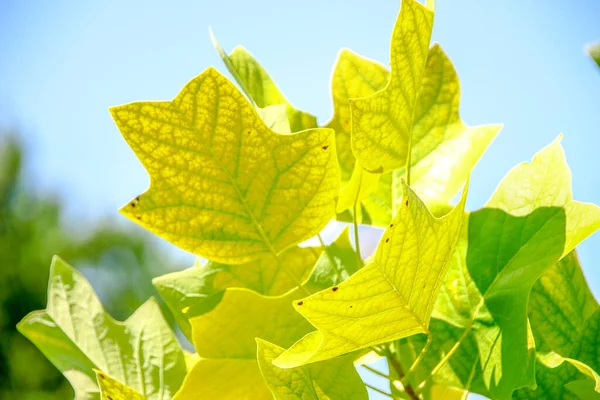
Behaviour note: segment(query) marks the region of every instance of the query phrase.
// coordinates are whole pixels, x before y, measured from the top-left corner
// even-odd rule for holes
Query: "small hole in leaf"
[[[323,150],[327,150],[329,147],[329,145],[324,145],[326,146],[322,146],[322,148]]]
[[[332,290],[334,292],[336,292],[338,289],[337,285],[336,287],[333,287]]]
[[[297,304],[298,306],[302,306],[303,305],[303,301],[299,301]]]

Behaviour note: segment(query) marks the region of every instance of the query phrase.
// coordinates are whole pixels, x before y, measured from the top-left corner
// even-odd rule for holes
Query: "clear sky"
[[[109,106],[139,100],[163,100],[173,98],[186,82],[212,64],[226,72],[208,37],[209,25],[227,51],[241,43],[261,61],[293,104],[316,115],[323,124],[333,114],[328,80],[339,49],[345,47],[387,64],[389,59],[389,38],[399,6],[399,0],[209,1],[35,1],[0,0],[0,125],[20,128],[31,151],[30,183],[64,196],[70,216],[95,217],[109,213],[117,218],[117,208],[148,187],[147,175],[116,129],[107,110]],[[600,203],[600,72],[583,51],[585,43],[600,39],[600,0],[528,0],[437,0],[434,37],[452,58],[462,81],[461,113],[469,125],[502,122],[505,127],[477,167],[471,181],[469,209],[483,206],[504,174],[519,162],[529,160],[534,153],[562,133],[568,161],[572,170],[575,199]],[[595,294],[600,295],[600,233],[580,246],[581,262]]]

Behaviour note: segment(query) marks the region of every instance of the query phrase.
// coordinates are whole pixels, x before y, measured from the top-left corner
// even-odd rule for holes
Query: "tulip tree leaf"
[[[246,289],[232,288],[225,291],[224,297],[214,309],[207,313],[190,319],[193,335],[193,342],[198,354],[201,358],[188,374],[175,400],[191,398],[216,399],[246,399],[260,400],[273,398],[260,373],[256,357],[257,351],[255,338],[260,338],[287,347],[310,330],[310,325],[292,308],[292,301],[302,296],[298,289],[279,297],[268,297]]]
[[[449,203],[459,191],[488,146],[501,129],[501,125],[490,125],[469,127],[461,119],[459,113],[460,83],[452,62],[439,45],[435,44],[428,53],[420,89],[415,103],[414,118],[408,135],[412,135],[411,176],[411,186],[428,206],[435,203],[444,204]],[[352,200],[338,201],[337,212],[350,208],[355,200],[361,202],[375,225],[386,226],[394,214],[402,195],[401,190],[400,179],[406,175],[405,165],[400,166],[392,172],[383,175],[376,190],[367,184],[368,193],[364,185],[360,186],[363,192],[359,194],[357,184],[370,176],[356,164],[353,177],[343,191],[340,200],[345,196]],[[361,76],[382,67],[375,62],[355,56],[353,59],[355,75]],[[342,171],[346,168],[343,164],[343,136],[336,130],[336,139],[338,143],[338,154]],[[375,95],[361,100],[353,100],[352,104],[370,100],[381,101]],[[345,93],[352,98],[351,86],[347,85]],[[370,134],[380,134],[380,130],[372,130]],[[334,90],[334,107],[336,104],[336,94]],[[365,82],[355,78],[360,83]]]
[[[124,215],[160,236],[186,250],[218,262],[240,264],[270,254],[274,255],[317,234],[334,215],[336,198],[339,190],[339,169],[335,152],[335,140],[333,130],[317,128],[289,135],[277,134],[268,128],[235,86],[215,70],[210,68],[190,82],[172,102],[139,102],[111,108],[112,115],[123,135],[149,173],[151,180],[150,188],[121,209]]]
[[[399,14],[392,34],[390,62],[391,66],[390,78],[385,88],[368,97],[350,100],[352,120],[352,148],[356,157],[364,168],[370,171],[388,171],[402,167],[406,164],[407,151],[412,130],[417,99],[422,83],[433,23],[433,11],[414,0],[403,0]]]
[[[366,97],[384,88],[388,82],[389,74],[386,68],[380,63],[363,57],[345,48],[339,54],[335,65],[331,81],[331,90],[333,101],[334,115],[326,126],[336,131],[336,146],[343,181],[349,181],[355,166],[355,159],[351,146],[351,120],[350,99]]]
[[[155,278],[153,283],[175,317],[179,326],[187,337],[191,340],[191,329],[188,319],[209,311],[219,303],[226,289],[235,287],[250,289],[267,296],[279,296],[298,286],[298,282],[303,282],[307,280],[321,252],[321,248],[301,248],[296,246],[283,252],[277,259],[269,254],[257,260],[238,265],[229,265],[211,261],[204,264],[197,262],[196,266],[179,272],[172,273]]]
[[[172,331],[164,319],[156,302],[152,299],[146,302],[126,321],[122,323],[111,318],[105,311],[89,283],[76,271],[56,256],[51,266],[48,294],[48,304],[45,312],[35,312],[28,315],[18,324],[18,329],[46,354],[51,362],[62,371],[74,386],[78,399],[99,398],[90,385],[90,380],[94,375],[94,369],[110,376],[121,385],[126,386],[152,400],[170,399],[179,387],[186,373],[186,368],[183,353]],[[44,329],[37,329],[42,324]]]
[[[101,400],[146,400],[147,398],[138,392],[106,375],[100,371],[96,370],[97,379],[101,394]]]
[[[260,110],[265,110],[271,106],[283,105],[288,124],[288,132],[281,128],[274,130],[280,133],[297,132],[303,130],[317,127],[316,117],[312,115],[294,108],[279,89],[268,73],[252,55],[246,49],[241,46],[236,47],[229,55],[222,49],[211,31],[211,38],[221,58],[229,71],[245,93],[256,106]],[[259,111],[259,115],[264,116],[264,112]]]
[[[537,350],[543,352],[555,352],[564,356],[573,357],[573,349],[586,328],[587,324],[591,317],[600,307],[591,292],[584,277],[576,252],[572,251],[571,253],[549,268],[533,286],[529,300],[529,316],[535,340]]]
[[[514,390],[524,387],[532,387],[535,383],[535,363],[533,339],[528,333],[527,318],[527,299],[534,283],[567,252],[600,227],[600,207],[572,201],[570,173],[559,141],[555,141],[534,156],[533,161],[516,166],[503,180],[485,207],[468,215],[458,242],[452,266],[443,287],[434,315],[456,326],[472,330],[468,336],[474,339],[478,347],[478,355],[464,356],[467,364],[474,359],[479,361],[474,379],[482,378],[484,387],[479,393],[500,399],[509,398]],[[540,337],[536,324],[542,316],[532,318],[534,336]],[[432,332],[434,337],[440,336],[440,332]],[[549,337],[545,342],[558,341]],[[472,382],[467,378],[462,382]]]
[[[368,394],[349,356],[337,358],[327,362],[308,365],[293,369],[282,369],[274,366],[272,362],[282,353],[284,349],[261,339],[257,339],[258,351],[258,362],[260,370],[273,395],[275,400],[325,400],[334,399],[357,400],[368,400]]]
[[[459,204],[448,214],[442,218],[433,217],[415,193],[405,184],[403,205],[381,239],[373,261],[339,285],[315,294],[294,304],[296,310],[306,318],[318,329],[297,342],[274,361],[275,365],[288,368],[328,359],[377,344],[427,331],[432,308],[444,276],[460,230],[466,195],[466,188]]]
[[[191,338],[200,359],[189,372],[176,399],[196,398],[201,395],[202,399],[271,399],[272,396],[260,373],[257,362],[256,338],[261,338],[279,346],[288,346],[311,330],[311,325],[294,310],[292,302],[306,294],[322,289],[333,283],[337,284],[358,269],[355,255],[348,238],[348,232],[346,228],[333,244],[328,245],[316,262],[310,276],[301,288],[296,288],[280,296],[265,295],[241,287],[230,287],[223,291],[219,300],[211,309],[196,315],[187,315],[192,332]],[[196,293],[193,289],[188,292],[189,297],[186,303],[191,311],[195,308],[194,301],[202,303],[202,287],[198,285]],[[171,308],[180,309],[182,305],[176,296],[165,298]],[[173,279],[174,287],[183,287],[187,278],[179,276]],[[308,248],[295,251],[296,257],[307,254]],[[295,260],[289,255],[289,264]],[[268,271],[267,263],[262,266]]]
[[[26,316],[17,326],[18,331],[31,341],[58,370],[62,372],[73,388],[75,393],[75,400],[95,400],[100,399],[100,394],[94,371],[95,365],[89,359],[56,324],[45,311],[33,311]]]

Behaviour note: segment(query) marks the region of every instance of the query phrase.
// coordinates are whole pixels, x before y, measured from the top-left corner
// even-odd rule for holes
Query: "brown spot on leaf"
[[[408,208],[409,202],[408,198],[405,203],[405,204]]]
[[[298,306],[302,306],[303,305],[303,301],[299,301],[297,304]]]
[[[353,308],[353,305],[350,305],[350,308]]]
[[[337,285],[336,287],[333,287],[332,290],[334,292],[336,292],[338,289]]]
[[[394,226],[393,223],[392,224],[391,223],[389,227],[392,228]]]
[[[141,215],[137,215],[136,218],[136,219],[141,220],[142,216],[141,218]]]
[[[389,238],[386,238],[385,243],[388,243],[389,242]]]
[[[326,146],[322,146],[322,148],[323,150],[327,150],[329,147],[329,145],[324,145]]]

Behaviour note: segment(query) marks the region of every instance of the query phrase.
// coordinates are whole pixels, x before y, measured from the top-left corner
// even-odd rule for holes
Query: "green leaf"
[[[76,400],[85,400],[100,399],[100,394],[94,371],[95,365],[89,359],[65,334],[48,315],[45,311],[33,311],[24,318],[17,326],[18,331],[37,346],[44,355],[56,368],[62,372],[74,389]]]
[[[427,331],[432,308],[445,273],[460,230],[466,195],[466,188],[459,204],[448,214],[440,219],[433,217],[415,193],[405,184],[404,189],[405,196],[402,207],[382,237],[372,263],[363,268],[339,285],[315,294],[295,304],[296,310],[311,322],[318,330],[310,333],[277,358],[273,364],[282,367],[289,368],[328,359],[357,350],[396,339]]]
[[[588,286],[580,266],[576,252],[572,251],[560,261],[549,268],[533,286],[529,300],[528,313],[535,340],[537,350],[543,352],[555,352],[564,356],[572,356],[574,347],[582,334],[590,318],[599,307]]]
[[[587,46],[587,51],[591,58],[595,61],[599,68],[600,66],[600,42],[596,42],[591,44]]]
[[[484,209],[468,214],[468,223],[464,224],[450,271],[433,315],[465,330],[455,344],[459,345],[469,337],[474,338],[478,346],[478,355],[465,356],[466,360],[478,359],[481,370],[474,375],[474,379],[483,378],[484,390],[478,389],[479,393],[500,399],[510,398],[513,391],[519,388],[535,385],[534,371],[535,363],[533,340],[528,333],[527,320],[527,302],[532,286],[544,273],[582,240],[600,227],[600,208],[594,205],[581,203],[572,200],[570,175],[559,140],[537,153],[531,163],[520,164],[505,177]],[[467,378],[464,383],[470,383],[471,378]],[[433,331],[434,338],[440,333]]]
[[[296,246],[284,252],[277,258],[270,255],[239,265],[229,265],[210,261],[205,264],[198,262],[194,267],[178,272],[172,273],[153,279],[153,283],[175,317],[178,324],[186,336],[191,340],[191,329],[188,319],[211,310],[220,302],[226,289],[235,287],[250,289],[267,296],[279,296],[298,286],[298,282],[303,282],[307,280],[321,252],[321,248],[301,248]]]
[[[556,353],[551,352],[544,354],[539,353],[537,357],[536,373],[537,387],[535,390],[529,389],[523,389],[516,392],[514,398],[519,399],[571,399],[578,398],[582,400],[587,400],[600,399],[600,375],[589,366],[575,359],[563,357]],[[599,345],[596,341],[595,346]]]
[[[352,360],[349,356],[337,358],[326,362],[313,364],[293,369],[282,369],[274,366],[272,362],[282,353],[284,349],[261,339],[257,339],[258,351],[258,362],[260,370],[272,393],[275,400],[326,400],[333,399],[358,400],[369,399],[366,389],[354,367]]]
[[[350,99],[366,97],[384,88],[388,82],[389,74],[386,68],[380,63],[363,57],[345,48],[339,54],[333,72],[331,80],[331,90],[333,102],[334,115],[325,127],[335,129],[336,135],[336,147],[343,181],[349,180],[355,167],[355,159],[351,146],[351,120]]]
[[[97,370],[95,370],[97,376],[97,380],[101,393],[101,400],[146,400],[147,398],[138,392]]]
[[[151,181],[149,190],[121,209],[124,215],[160,236],[186,250],[218,262],[238,264],[257,259],[267,254],[274,255],[317,234],[335,214],[335,199],[339,191],[339,170],[336,157],[334,132],[328,129],[313,129],[290,135],[277,134],[267,127],[233,84],[214,69],[210,68],[190,82],[172,102],[139,102],[111,108],[112,115],[123,135],[149,173]]]
[[[151,399],[169,399],[180,386],[186,371],[183,353],[173,333],[164,319],[156,302],[152,299],[145,303],[125,323],[117,322],[106,313],[89,283],[76,271],[56,256],[51,266],[48,294],[48,304],[45,312],[35,312],[28,315],[18,325],[19,331],[29,338],[74,385],[78,398],[97,398],[90,386],[90,379],[93,375],[93,369],[99,370]]]
[[[211,38],[215,47],[229,71],[248,97],[255,105],[260,110],[265,110],[271,106],[284,105],[287,117],[288,129],[285,131],[285,124],[281,123],[274,130],[280,133],[296,132],[307,129],[317,127],[316,117],[312,115],[294,108],[279,89],[268,73],[250,53],[244,48],[240,46],[236,47],[229,55],[221,48],[211,30]],[[264,116],[264,111],[259,111],[259,115]]]

